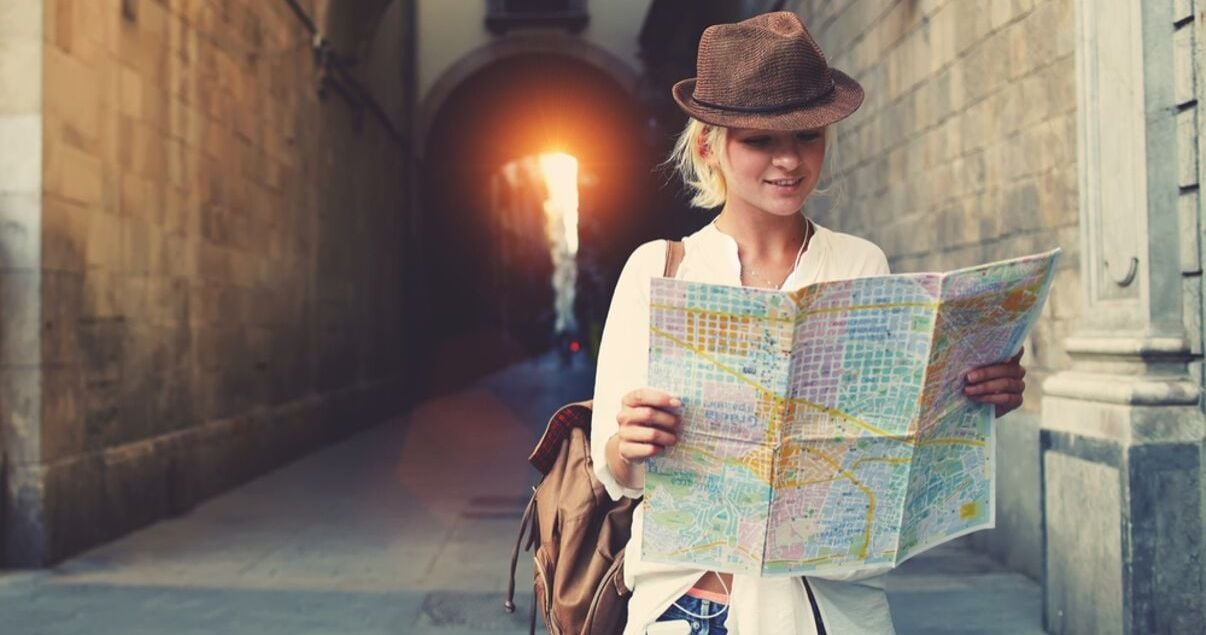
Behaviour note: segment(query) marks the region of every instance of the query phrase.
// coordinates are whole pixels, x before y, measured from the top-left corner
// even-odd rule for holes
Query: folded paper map
[[[681,563],[717,571],[765,575],[793,575],[897,564],[923,550],[972,531],[994,526],[994,407],[969,400],[962,392],[968,370],[1008,359],[1018,351],[1044,304],[1059,250],[945,273],[901,274],[819,283],[789,293],[659,278],[652,281],[649,385],[683,399],[684,432],[678,444],[647,463],[642,557],[652,561]]]

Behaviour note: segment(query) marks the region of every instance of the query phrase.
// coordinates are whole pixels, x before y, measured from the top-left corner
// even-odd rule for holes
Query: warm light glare
[[[557,152],[540,155],[539,162],[545,181],[549,199],[545,203],[546,213],[552,216],[560,216],[566,245],[570,255],[576,254],[578,247],[578,162],[576,158],[566,153]]]

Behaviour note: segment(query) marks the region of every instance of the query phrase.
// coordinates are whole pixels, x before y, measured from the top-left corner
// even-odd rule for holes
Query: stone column
[[[1077,333],[1065,341],[1072,365],[1044,382],[1041,441],[1044,527],[1044,612],[1046,628],[1055,633],[1197,633],[1203,620],[1202,579],[1198,545],[1202,536],[1200,461],[1203,427],[1199,382],[1190,375],[1193,339],[1184,326],[1180,235],[1198,227],[1182,227],[1178,215],[1179,196],[1173,32],[1183,2],[1108,2],[1077,0],[1077,71],[1081,233],[1080,262],[1085,311]]]
[[[45,548],[42,496],[43,488],[41,410],[42,371],[41,366],[41,251],[43,152],[42,80],[43,56],[43,3],[39,0],[0,0],[0,119],[0,565],[36,565]]]

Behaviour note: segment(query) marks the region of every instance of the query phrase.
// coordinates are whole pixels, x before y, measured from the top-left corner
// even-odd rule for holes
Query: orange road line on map
[[[916,445],[916,441],[894,435],[880,428],[840,410],[801,398],[787,398],[778,394],[730,367],[714,357],[701,348],[694,346],[688,342],[672,335],[666,331],[651,325],[650,328],[653,333],[664,337],[707,360],[724,372],[764,393],[780,404],[789,403],[801,404],[857,426],[882,437],[897,441],[909,445]],[[984,445],[968,439],[967,444],[972,445]]]
[[[802,311],[797,315],[807,315],[879,309],[902,308],[927,308],[938,309],[940,304],[931,302],[897,302],[895,303],[885,303],[835,307],[827,307]],[[707,309],[685,307],[660,303],[651,303],[651,308],[669,310],[687,313],[693,313],[743,319],[777,322],[794,322],[797,318],[764,316],[718,311]]]
[[[798,482],[785,481],[782,486],[789,487],[795,487],[800,488],[813,485],[822,484],[838,480],[838,477],[824,479]]]
[[[880,428],[842,411],[837,409],[802,398],[794,398],[790,399],[782,398],[786,401],[804,405],[833,417],[847,422],[883,437],[913,446],[914,441],[890,433]]]
[[[767,564],[794,564],[809,565],[834,560],[838,557],[831,555],[827,556],[819,557],[801,561],[789,560],[782,559],[770,560],[765,561],[764,565]]]
[[[925,440],[918,440],[915,445],[968,445],[982,447],[987,444],[983,441],[972,439],[962,439],[955,436],[950,438],[941,438]]]
[[[691,308],[658,303],[651,303],[651,308],[669,310],[687,313],[701,314],[711,316],[724,317],[732,319],[789,323],[794,322],[794,318],[784,317],[762,316],[695,308]]]
[[[874,309],[897,308],[931,308],[936,310],[940,307],[939,303],[929,302],[897,302],[893,303],[888,303],[835,307],[827,307],[802,311],[800,315],[810,315],[851,311],[857,311]]]
[[[857,469],[859,465],[865,462],[882,462],[898,464],[907,463],[911,462],[911,458],[891,457],[864,457],[856,461],[850,468],[852,471]]]
[[[687,547],[671,552],[669,556],[674,557],[690,553],[728,545],[728,541],[724,540],[720,540],[709,543]],[[733,549],[744,554],[752,560],[756,560],[755,555],[738,543]]]
[[[714,548],[720,546],[728,545],[727,541],[720,540],[709,543],[683,548],[670,553],[669,556],[677,556],[692,552]]]
[[[859,459],[849,468],[851,472],[857,470],[860,465],[865,462],[884,462],[898,464],[903,464],[911,462],[911,458],[893,457],[865,457]],[[798,482],[784,481],[784,486],[795,487],[803,487],[831,482],[838,479],[836,477],[832,478]],[[825,454],[817,450],[813,450],[814,453],[821,454]],[[835,461],[837,460],[832,457],[828,457]]]

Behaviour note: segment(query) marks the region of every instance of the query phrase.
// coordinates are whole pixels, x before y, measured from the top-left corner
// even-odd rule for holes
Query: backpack
[[[632,511],[638,501],[631,499],[612,500],[594,474],[590,451],[591,401],[568,404],[557,410],[528,461],[544,475],[527,506],[511,561],[511,577],[506,605],[508,612],[514,611],[514,577],[519,548],[526,532],[526,550],[534,548],[534,597],[530,632],[534,633],[537,609],[543,618],[548,632],[557,635],[585,634],[608,635],[621,632],[626,622],[629,591],[623,582],[623,553],[630,536]]]
[[[520,546],[534,551],[534,596],[529,633],[534,633],[538,608],[548,632],[554,635],[608,635],[622,633],[627,621],[627,600],[631,593],[624,583],[624,551],[631,534],[632,511],[640,499],[612,500],[594,473],[590,449],[592,402],[586,401],[564,405],[553,414],[528,460],[542,475],[524,512],[510,564],[510,579],[505,609],[509,613],[514,611],[514,579]],[[664,276],[673,277],[684,253],[681,242],[668,240]]]

